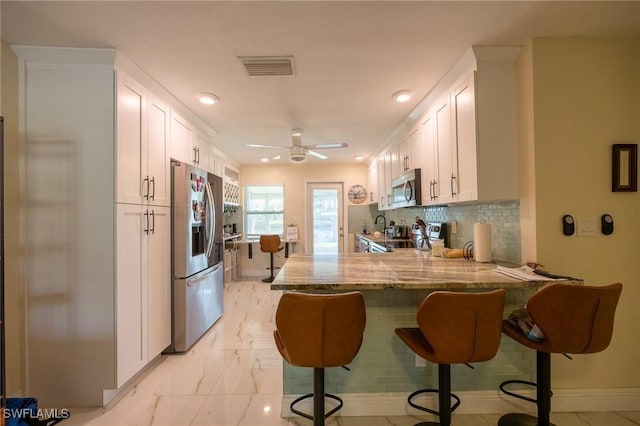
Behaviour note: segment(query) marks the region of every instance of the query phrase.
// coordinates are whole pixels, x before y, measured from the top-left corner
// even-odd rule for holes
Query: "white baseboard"
[[[552,401],[552,412],[637,411],[640,406],[640,388],[619,389],[554,390]],[[409,393],[381,393],[363,394],[350,393],[337,395],[344,400],[344,407],[335,415],[346,416],[390,416],[423,415],[426,414],[407,405],[407,397]],[[535,406],[531,403],[513,398],[496,391],[469,391],[456,393],[462,401],[455,414],[484,414],[518,412],[535,412]],[[283,417],[296,417],[297,415],[291,412],[289,406],[299,395],[283,395],[281,412]],[[437,399],[430,395],[426,395],[413,401],[437,409]],[[304,412],[312,413],[312,398],[299,403],[298,408]],[[520,393],[527,396],[535,398],[535,393],[530,391]],[[327,410],[334,406],[332,400],[327,400]]]

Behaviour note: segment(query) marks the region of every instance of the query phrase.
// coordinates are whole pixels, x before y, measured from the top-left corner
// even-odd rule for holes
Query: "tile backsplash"
[[[378,212],[377,205],[361,206],[349,206],[349,232],[360,232],[364,223],[369,231],[383,228],[381,224],[374,227],[374,218],[379,214],[384,214],[387,224],[392,220],[397,224],[404,223],[408,225],[415,223],[416,215],[428,222],[447,222],[446,239],[447,247],[456,248],[462,248],[466,242],[473,240],[473,224],[479,222],[484,222],[492,224],[492,255],[495,260],[517,263],[521,263],[520,232],[520,211],[519,200],[484,203],[457,204],[446,206],[403,208]],[[456,233],[452,233],[450,223],[456,222]]]

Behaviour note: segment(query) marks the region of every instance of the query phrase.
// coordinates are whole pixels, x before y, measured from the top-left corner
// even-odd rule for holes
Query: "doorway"
[[[315,254],[337,254],[342,252],[344,243],[343,212],[343,183],[308,183],[307,186],[307,223],[310,225],[306,227],[309,252]]]

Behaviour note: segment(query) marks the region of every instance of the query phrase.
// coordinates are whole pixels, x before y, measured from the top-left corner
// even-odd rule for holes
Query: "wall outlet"
[[[426,360],[418,355],[416,353],[415,358],[415,367],[426,367]]]
[[[452,234],[456,234],[457,232],[457,221],[452,221],[450,222],[449,223],[450,231]]]

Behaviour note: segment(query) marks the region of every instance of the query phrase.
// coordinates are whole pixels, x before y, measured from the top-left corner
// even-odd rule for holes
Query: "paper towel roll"
[[[485,223],[475,223],[474,226],[474,245],[473,243],[475,261],[480,262],[492,262],[492,253],[491,224]]]

